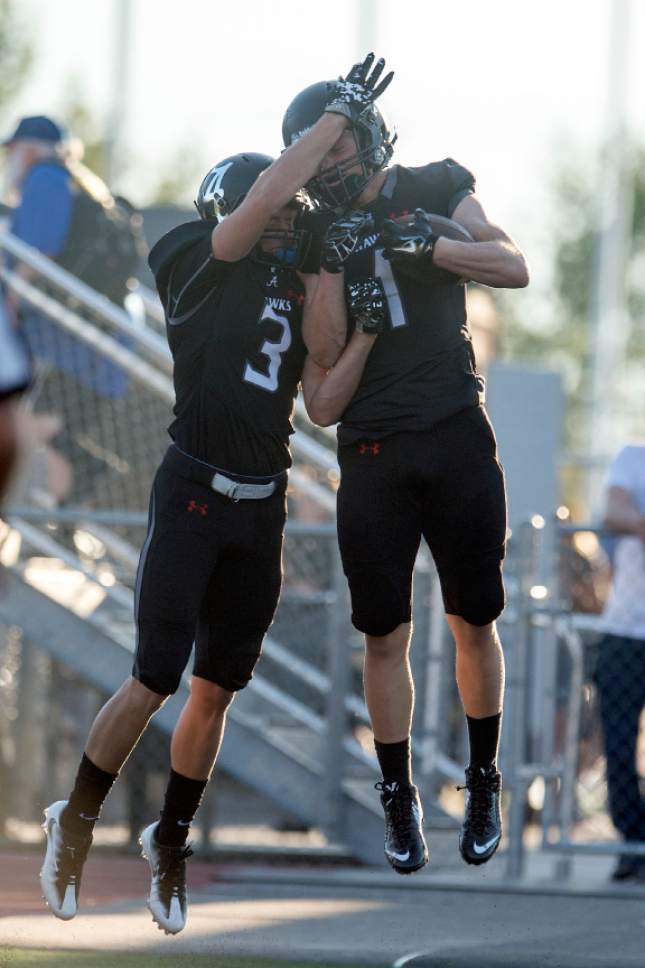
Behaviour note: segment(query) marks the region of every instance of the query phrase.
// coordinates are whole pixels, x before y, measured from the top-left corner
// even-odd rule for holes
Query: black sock
[[[60,821],[63,828],[71,833],[83,836],[91,835],[95,823],[99,816],[101,808],[118,774],[110,774],[96,766],[84,753],[79,766],[74,786],[67,805],[61,813]]]
[[[409,737],[402,741],[394,743],[384,743],[374,740],[375,749],[385,783],[397,782],[401,785],[412,785],[411,760],[411,741]]]
[[[502,714],[498,713],[489,717],[481,718],[466,717],[468,729],[470,750],[470,766],[487,768],[496,764],[501,725]]]
[[[186,841],[191,823],[200,804],[208,780],[197,780],[185,777],[171,769],[165,796],[165,801],[161,816],[155,835],[156,842],[165,846],[182,846]]]

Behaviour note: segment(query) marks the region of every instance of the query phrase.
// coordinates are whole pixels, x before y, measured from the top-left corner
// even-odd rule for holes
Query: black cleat
[[[374,787],[381,792],[381,801],[385,814],[386,825],[385,834],[385,855],[389,863],[395,871],[401,874],[411,874],[426,865],[428,861],[428,852],[422,828],[423,814],[417,788],[413,785],[401,785],[396,782],[389,783],[379,782]]]
[[[498,848],[502,833],[500,810],[501,775],[494,766],[486,767],[470,767],[466,769],[466,786],[457,789],[467,789],[465,816],[459,839],[459,849],[464,860],[470,865],[481,865],[489,860]]]

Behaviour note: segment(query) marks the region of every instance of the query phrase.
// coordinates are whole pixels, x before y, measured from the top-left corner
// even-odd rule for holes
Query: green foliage
[[[586,410],[584,395],[588,392],[589,369],[592,333],[590,326],[597,254],[599,206],[591,176],[581,161],[577,159],[556,173],[553,184],[552,267],[552,289],[549,295],[548,328],[545,332],[532,330],[519,320],[512,295],[501,293],[500,311],[504,324],[501,339],[502,355],[508,358],[527,359],[560,369],[564,374],[568,402],[565,435],[567,444],[575,448],[583,443],[584,421]],[[645,145],[631,150],[627,176],[633,184],[633,217],[625,271],[626,303],[631,322],[627,356],[630,363],[645,362],[645,256]]]
[[[61,119],[72,137],[80,139],[83,145],[83,164],[100,177],[105,179],[107,172],[107,142],[100,132],[98,124],[90,108],[83,98],[81,83],[78,78],[72,78],[67,84],[64,103],[61,113]]]
[[[31,65],[33,53],[29,37],[23,25],[16,16],[14,3],[10,0],[0,0],[0,115],[5,115],[8,106],[24,81]]]
[[[108,145],[95,116],[83,98],[82,89],[79,79],[75,78],[68,82],[61,118],[72,137],[80,139],[84,146],[83,164],[103,179],[107,181]],[[154,204],[172,203],[176,204],[190,203],[196,192],[202,173],[201,165],[194,155],[182,149],[168,158],[156,170],[156,180],[147,189],[145,196],[136,200],[138,206]],[[126,162],[119,158],[117,168],[123,171],[126,167]]]
[[[149,190],[146,200],[147,204],[174,204],[191,203],[196,196],[199,184],[204,173],[198,159],[184,149],[180,151],[166,161],[163,168],[158,169],[157,182]]]

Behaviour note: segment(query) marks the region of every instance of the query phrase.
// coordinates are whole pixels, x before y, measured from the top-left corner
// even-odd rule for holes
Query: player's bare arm
[[[217,224],[212,235],[212,249],[215,257],[223,261],[237,261],[246,256],[257,242],[272,215],[289,202],[302,185],[315,173],[321,158],[342,133],[347,123],[346,118],[336,114],[325,114],[309,133],[280,156],[257,181],[239,208],[228,218]]]
[[[386,298],[380,280],[366,279],[347,286],[347,312],[354,328],[351,338],[335,365],[329,369],[321,368],[311,357],[305,361],[302,383],[306,409],[311,420],[321,426],[328,426],[338,421],[357,390],[364,368],[377,336],[382,332],[386,319]]]
[[[329,226],[322,243],[320,273],[315,284],[308,289],[303,319],[303,336],[309,352],[320,366],[326,369],[334,365],[342,352],[347,340],[347,317],[345,297],[344,270],[345,262],[361,245],[370,233],[375,233],[373,218],[369,213],[358,210],[345,214]]]
[[[529,271],[523,254],[514,242],[500,227],[489,221],[481,203],[475,195],[469,195],[460,202],[452,216],[455,221],[467,229],[473,237],[474,242],[461,242],[439,237],[434,244],[432,259],[435,266],[452,272],[463,278],[497,288],[523,288],[529,284]]]
[[[302,378],[303,394],[308,415],[312,422],[323,427],[337,423],[357,389],[364,367],[377,336],[358,332],[354,332],[342,354],[335,365],[326,371],[309,356],[306,360]]]
[[[610,486],[608,490],[605,511],[603,519],[603,525],[621,533],[632,534],[645,540],[645,516],[638,509],[634,501],[633,495],[627,490],[618,486]]]
[[[343,351],[347,340],[347,325],[344,292],[344,276],[340,274],[331,274],[321,270],[320,275],[314,274],[302,275],[306,293],[303,317],[302,333],[309,355],[319,368],[326,370],[334,365]]]
[[[311,128],[303,133],[263,174],[231,217],[220,223],[213,231],[212,246],[214,256],[224,261],[236,261],[246,256],[257,242],[270,217],[290,201],[298,190],[315,175],[323,158],[353,120],[387,88],[393,75],[380,79],[385,64],[382,58],[374,64],[374,54],[369,54],[364,61],[352,67],[344,80],[340,80],[330,96],[322,115]]]

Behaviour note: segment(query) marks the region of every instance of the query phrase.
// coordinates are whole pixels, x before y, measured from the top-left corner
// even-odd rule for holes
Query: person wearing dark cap
[[[11,230],[18,238],[54,258],[62,251],[69,233],[73,203],[71,176],[64,163],[66,133],[56,122],[44,116],[22,118],[11,136],[2,143],[6,153],[8,191],[19,200],[11,218]]]
[[[71,154],[66,131],[57,123],[46,116],[24,117],[4,143],[8,191],[15,205],[8,224],[14,236],[44,254],[85,283],[117,303],[123,300],[128,276],[132,276],[130,254],[137,246],[130,230],[131,214],[121,216],[106,184]],[[33,400],[35,411],[55,414],[63,420],[52,446],[72,471],[71,488],[65,496],[74,504],[92,499],[99,481],[109,474],[109,463],[87,449],[82,440],[95,440],[103,409],[113,415],[114,401],[126,398],[130,385],[121,367],[109,363],[70,333],[63,332],[48,316],[8,290],[7,307],[28,344],[41,378],[37,382],[37,400]],[[34,271],[27,265],[9,260],[17,275],[29,281]],[[123,265],[122,253],[127,253],[127,267]],[[140,260],[138,250],[131,257]]]

